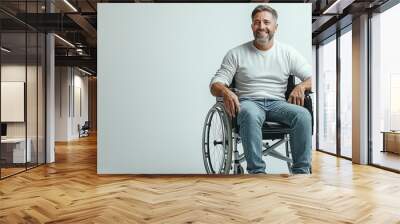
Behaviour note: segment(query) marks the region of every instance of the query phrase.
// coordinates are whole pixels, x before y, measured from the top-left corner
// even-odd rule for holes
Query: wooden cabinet
[[[383,134],[383,152],[390,152],[398,154],[400,154],[400,132],[396,131],[398,132],[382,132]]]

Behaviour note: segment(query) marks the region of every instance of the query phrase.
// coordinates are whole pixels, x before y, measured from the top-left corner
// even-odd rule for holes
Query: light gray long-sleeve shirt
[[[266,51],[258,50],[253,44],[252,40],[228,51],[224,58],[220,67],[210,82],[210,89],[213,83],[218,82],[222,83],[228,86],[230,85],[234,76],[239,97],[264,97],[270,99],[285,100],[285,92],[289,75],[294,75],[303,81],[311,77],[311,67],[304,57],[297,51],[293,48],[275,40],[272,48]]]

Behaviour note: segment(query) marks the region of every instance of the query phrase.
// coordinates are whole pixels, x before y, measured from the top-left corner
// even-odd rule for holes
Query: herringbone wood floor
[[[256,176],[143,176],[125,175],[97,176],[96,171],[96,141],[94,136],[77,141],[56,145],[56,163],[40,167],[7,179],[0,181],[0,223],[211,223],[374,223],[400,223],[400,175],[367,166],[352,165],[350,161],[340,159],[318,152],[313,155],[313,175],[285,176],[276,175]]]

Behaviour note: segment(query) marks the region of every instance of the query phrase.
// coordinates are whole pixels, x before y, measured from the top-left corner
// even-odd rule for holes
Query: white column
[[[47,61],[46,68],[46,163],[50,163],[55,162],[55,147],[54,143],[55,125],[55,49],[54,34],[50,33],[46,35],[46,63]],[[54,7],[51,1],[46,1],[47,12],[54,12]]]
[[[46,101],[47,105],[46,112],[47,117],[46,118],[46,147],[47,145],[46,152],[46,163],[51,163],[55,161],[54,135],[55,133],[55,74],[54,70],[55,66],[55,59],[54,46],[55,48],[54,39],[54,34],[47,34],[46,39],[47,40],[46,44],[47,50],[46,54],[47,66],[47,73],[46,80],[47,84]]]
[[[352,162],[359,164],[368,164],[368,81],[368,63],[367,59],[368,55],[368,15],[363,15],[353,20],[352,29],[353,32],[352,37],[352,53],[353,51],[352,60],[353,64],[352,91],[353,96],[352,107],[352,148],[353,146],[352,155]]]

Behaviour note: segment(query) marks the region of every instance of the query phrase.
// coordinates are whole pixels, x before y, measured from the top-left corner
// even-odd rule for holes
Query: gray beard
[[[257,34],[253,35],[255,36],[255,42],[260,45],[267,45],[273,38],[273,34],[272,37],[269,33],[266,37],[257,37]]]
[[[268,37],[262,38],[255,38],[255,42],[258,44],[262,45],[266,45],[270,42],[269,35]]]

